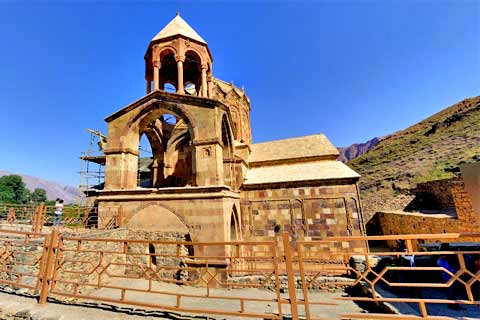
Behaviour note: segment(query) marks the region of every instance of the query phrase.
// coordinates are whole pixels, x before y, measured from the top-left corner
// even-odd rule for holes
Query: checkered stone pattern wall
[[[294,239],[303,240],[320,240],[327,237],[361,235],[363,230],[355,185],[343,185],[341,186],[328,186],[297,188],[284,188],[252,190],[242,192],[243,199],[241,203],[242,211],[242,221],[244,233],[244,239],[254,241],[262,241],[275,239],[276,231],[288,231]],[[339,241],[333,248],[329,245],[324,248],[316,247],[318,250],[333,251],[337,252],[352,248],[346,243],[347,247]],[[358,246],[363,249],[363,243]]]

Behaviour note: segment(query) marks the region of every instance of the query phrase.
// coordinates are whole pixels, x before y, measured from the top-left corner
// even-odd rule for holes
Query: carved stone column
[[[202,92],[201,96],[203,97],[207,97],[207,91],[208,93],[207,84],[207,65],[205,64],[202,65],[201,74],[201,82],[202,80],[201,86]]]
[[[151,83],[152,83],[151,79],[147,79],[146,82],[146,92],[148,95],[151,91]]]
[[[182,94],[184,93],[184,86],[183,67],[183,63],[185,60],[185,56],[176,56],[177,66],[177,74],[178,78],[177,85],[177,93]]]
[[[208,90],[207,89],[208,93],[208,97],[211,98],[212,98],[213,94],[212,92],[213,90],[213,79],[212,75],[209,75],[208,78],[208,86],[207,84]]]
[[[153,64],[153,70],[154,86],[154,90],[159,90],[160,83],[159,82],[159,71],[161,67],[161,65],[160,61],[154,61]]]

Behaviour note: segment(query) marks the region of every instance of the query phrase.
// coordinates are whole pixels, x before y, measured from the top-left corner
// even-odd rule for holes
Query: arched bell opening
[[[185,54],[185,60],[183,64],[183,73],[184,71],[183,77],[185,86],[184,87],[185,94],[198,95],[198,90],[201,86],[202,77],[201,72],[201,68],[202,64],[200,56],[194,51],[189,50]],[[195,92],[194,94],[191,92]]]
[[[163,91],[172,93],[176,93],[177,89],[176,89],[175,85],[169,82],[168,82],[163,85]]]
[[[177,64],[174,52],[169,50],[165,50],[160,56],[160,66],[159,75],[160,89],[170,92],[170,87],[178,88],[178,75]]]
[[[196,85],[194,83],[188,82],[185,86],[185,94],[196,96],[198,96],[198,93]]]

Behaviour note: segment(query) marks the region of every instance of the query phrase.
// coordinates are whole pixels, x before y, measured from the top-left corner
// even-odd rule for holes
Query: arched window
[[[224,184],[232,187],[235,185],[234,180],[233,166],[234,162],[233,155],[233,147],[232,138],[230,130],[229,124],[225,115],[224,115],[222,119],[222,141],[223,147],[222,151],[223,155],[223,176]]]
[[[148,138],[146,134],[142,134],[140,140],[139,148],[138,167],[137,182],[137,186],[144,188],[152,188],[152,174],[151,176],[153,162],[152,147]]]

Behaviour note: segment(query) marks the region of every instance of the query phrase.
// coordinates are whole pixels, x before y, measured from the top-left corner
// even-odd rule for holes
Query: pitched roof
[[[340,179],[359,178],[360,175],[341,162],[332,160],[325,160],[323,161],[306,162],[291,164],[286,164],[267,166],[256,167],[250,168],[247,172],[244,183],[245,186],[263,184],[285,183]]]
[[[236,87],[233,83],[229,83],[223,80],[213,77],[213,81],[218,88],[224,93],[227,94],[233,91],[234,92],[240,97],[244,97],[246,98],[249,103],[250,101],[248,96],[247,96],[244,88],[239,89],[241,88]]]
[[[339,154],[338,150],[335,148],[325,135],[321,134],[312,135],[281,140],[277,140],[254,144],[251,146],[252,150],[249,159],[250,164],[258,162],[279,162],[297,159],[312,158],[319,158],[335,160]]]
[[[181,35],[201,43],[206,44],[206,41],[177,13],[178,14],[151,40],[154,41],[170,37],[172,36]]]

